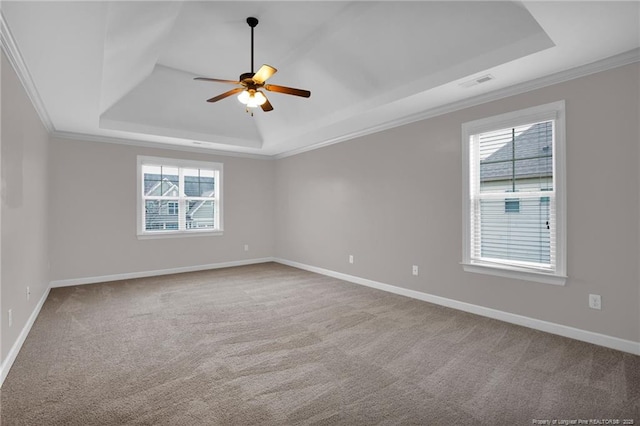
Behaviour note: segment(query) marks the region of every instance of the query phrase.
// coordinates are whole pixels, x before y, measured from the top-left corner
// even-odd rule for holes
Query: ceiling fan
[[[241,74],[238,81],[201,77],[194,78],[194,80],[210,81],[231,84],[238,84],[242,86],[230,90],[206,101],[213,103],[238,93],[238,100],[242,103],[246,105],[246,111],[250,113],[250,108],[255,108],[259,105],[264,112],[273,111],[273,107],[265,95],[260,89],[275,92],[308,98],[312,94],[307,90],[300,89],[264,83],[268,79],[276,73],[277,69],[266,64],[262,65],[258,71],[254,74],[254,29],[259,22],[257,18],[253,17],[248,17],[246,21],[251,28],[251,72]]]

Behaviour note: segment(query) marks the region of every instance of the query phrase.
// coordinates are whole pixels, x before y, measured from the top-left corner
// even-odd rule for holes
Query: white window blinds
[[[555,244],[555,197],[553,173],[553,120],[471,135],[471,204],[472,211],[471,258],[489,262],[517,264],[521,266],[555,271],[555,257],[552,248]]]

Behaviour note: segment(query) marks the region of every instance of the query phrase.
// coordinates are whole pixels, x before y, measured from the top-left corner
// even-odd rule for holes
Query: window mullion
[[[184,168],[179,168],[179,191],[178,214],[178,226],[180,231],[184,231],[186,228],[186,204],[185,193],[184,172]]]
[[[144,201],[145,200],[152,200],[171,201],[178,201],[180,198],[176,196],[160,196],[147,195],[143,196]]]

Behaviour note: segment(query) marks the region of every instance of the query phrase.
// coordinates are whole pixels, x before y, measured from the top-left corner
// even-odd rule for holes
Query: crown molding
[[[177,145],[155,141],[146,141],[80,133],[76,132],[60,131],[56,129],[50,117],[28,69],[2,11],[0,8],[0,42],[2,50],[16,73],[42,123],[51,137],[56,138],[111,143],[148,148],[164,149],[187,152],[193,152],[212,155],[258,159],[273,159],[270,155],[255,154],[211,149],[192,146]]]
[[[591,63],[543,77],[438,107],[425,110],[322,141],[311,145],[283,152],[273,155],[247,153],[171,144],[158,141],[146,141],[62,131],[58,131],[53,124],[20,52],[3,14],[0,8],[0,44],[16,73],[44,126],[52,137],[99,142],[103,142],[142,147],[201,153],[215,155],[259,159],[281,159],[371,134],[490,102],[539,89],[592,74],[609,70],[640,61],[640,48],[635,49]]]
[[[191,146],[179,145],[168,143],[121,138],[106,136],[54,130],[50,134],[51,138],[66,139],[93,142],[107,143],[147,148],[156,149],[161,149],[186,152],[191,152],[218,156],[235,157],[264,160],[274,159],[269,155],[246,153],[241,152],[220,150]]]
[[[1,9],[0,10],[0,43],[3,51],[6,55],[8,60],[15,71],[42,123],[49,133],[52,133],[55,129],[38,91],[30,74],[13,36],[9,28]]]
[[[475,106],[532,91],[578,78],[605,71],[634,63],[640,62],[640,47],[632,50],[591,63],[511,86],[473,97],[434,108],[421,111],[417,113],[392,120],[304,147],[280,153],[272,157],[276,159],[281,159],[360,137],[453,112]]]

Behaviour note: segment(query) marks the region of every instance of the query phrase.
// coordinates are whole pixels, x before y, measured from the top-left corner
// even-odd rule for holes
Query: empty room
[[[640,425],[640,1],[2,1],[0,5],[1,76],[0,143],[0,425]]]

